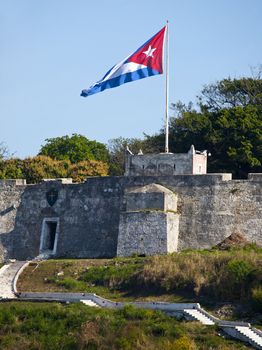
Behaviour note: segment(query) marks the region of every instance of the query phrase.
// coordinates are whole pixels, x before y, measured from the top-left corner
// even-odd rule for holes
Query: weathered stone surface
[[[203,152],[195,151],[193,144],[190,149],[187,153],[170,153],[150,154],[142,155],[144,154],[133,155],[128,152],[126,153],[125,172],[125,176],[168,176],[172,175],[193,174],[206,174],[207,170],[207,152],[205,151]]]
[[[219,243],[236,231],[249,241],[262,244],[262,174],[251,174],[248,180],[231,180],[230,174],[207,174],[205,175],[147,176],[107,177],[88,178],[86,182],[81,184],[65,184],[60,181],[48,181],[35,185],[25,185],[24,181],[8,180],[0,180],[0,260],[11,258],[23,260],[39,255],[40,242],[43,219],[48,218],[59,218],[60,230],[57,248],[56,256],[79,257],[109,257],[116,256],[119,231],[120,213],[124,213],[133,208],[147,209],[148,203],[135,203],[135,199],[127,205],[125,201],[124,191],[134,196],[139,192],[132,192],[134,188],[141,188],[148,185],[157,184],[162,186],[176,194],[179,219],[178,249],[193,248],[209,248]],[[139,213],[143,219],[147,219],[155,225],[157,220],[168,221],[167,212],[157,218],[156,213]],[[52,207],[47,203],[46,194],[54,186],[58,191],[58,199]],[[161,198],[161,191],[154,208],[165,211],[172,210],[173,203],[168,206]],[[155,231],[157,235],[151,239],[161,240],[161,233]],[[153,205],[154,201],[153,196],[149,201]],[[155,192],[149,192],[149,197]]]
[[[179,226],[179,216],[176,212],[177,208],[177,196],[170,190],[160,185],[154,183],[145,186],[126,189],[124,196],[124,201],[126,205],[126,211],[121,212],[120,219],[117,249],[117,256],[129,256],[133,254],[145,255],[162,254],[170,253],[177,250]]]
[[[172,191],[161,185],[153,183],[145,186],[132,188],[126,190],[125,193],[126,211],[133,211],[146,209],[163,210],[171,210],[175,211],[177,206],[177,198]]]
[[[177,232],[175,232],[177,226],[172,223],[177,219],[177,215],[173,213],[168,213],[156,211],[146,211],[144,212],[130,212],[122,213],[121,216],[119,228],[119,234],[117,250],[117,256],[129,256],[133,254],[144,255],[165,254],[169,252],[173,252],[176,250],[175,243],[177,241],[176,236]]]
[[[110,257],[116,255],[116,250],[120,209],[119,210],[121,188],[117,180],[113,178],[92,178],[92,181],[81,184],[64,184],[52,181],[42,183],[37,185],[17,186],[13,183],[0,181],[0,245],[2,253],[1,259],[12,257],[23,260],[39,255],[41,233],[43,220],[47,218],[60,218],[60,231],[56,255],[71,257],[100,257],[105,256]],[[46,192],[55,186],[58,191],[58,199],[51,208],[48,204],[46,198]]]

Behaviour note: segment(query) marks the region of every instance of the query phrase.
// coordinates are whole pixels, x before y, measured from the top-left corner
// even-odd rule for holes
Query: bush
[[[67,135],[60,137],[46,139],[46,144],[42,146],[40,150],[39,155],[44,155],[56,160],[68,160],[72,163],[78,163],[83,161],[92,160],[96,160],[104,162],[107,162],[109,158],[109,155],[105,145],[99,142],[87,139],[84,135],[74,134],[71,136]]]
[[[252,289],[252,294],[251,299],[255,308],[258,311],[262,312],[262,287],[260,286]]]
[[[107,163],[104,163],[100,161],[92,160],[86,160],[88,161],[83,161],[75,164],[71,164],[69,168],[67,176],[72,178],[74,182],[81,182],[85,180],[87,176],[104,176],[108,175],[108,167]]]
[[[247,261],[243,260],[240,260],[234,259],[230,261],[229,261],[227,265],[226,266],[226,270],[227,274],[226,283],[227,289],[230,289],[230,295],[234,294],[235,297],[239,298],[243,298],[248,294],[249,284],[252,274],[253,270],[254,272],[255,267]]]
[[[59,279],[55,280],[55,282],[56,284],[64,287],[68,290],[72,290],[76,289],[79,285],[79,282],[71,278],[63,278],[65,279],[57,280]]]
[[[12,159],[4,160],[0,160],[0,179],[19,179],[24,178],[23,169],[22,171],[23,165],[23,161],[19,160],[21,159],[14,158]]]
[[[41,155],[36,157],[30,157],[23,160],[17,159],[0,160],[0,179],[18,179],[22,178],[26,179],[27,183],[38,183],[44,179],[55,178],[64,178],[71,177],[74,182],[79,182],[84,181],[87,176],[104,176],[108,175],[108,164],[103,162],[94,160],[83,161],[72,165],[69,160],[55,160],[47,156]]]
[[[227,265],[227,269],[230,275],[230,279],[232,279],[233,283],[240,284],[245,282],[248,277],[254,269],[254,268],[251,264],[244,260],[230,260]]]
[[[130,305],[126,305],[124,308],[119,311],[120,313],[125,319],[130,320],[139,320],[148,319],[152,318],[153,312],[152,310],[136,308],[134,306]]]
[[[170,349],[171,350],[195,350],[196,348],[195,343],[189,338],[185,336],[184,336],[174,341],[172,348],[171,346]]]
[[[45,178],[62,178],[67,177],[67,170],[69,166],[70,162],[66,161],[57,161],[45,156],[36,156],[38,157],[27,158],[22,161],[22,168],[23,174],[26,179],[28,183],[36,183],[40,181]]]
[[[90,267],[87,271],[83,273],[80,279],[86,282],[117,289],[122,288],[127,288],[132,284],[132,280],[139,268],[140,264],[137,264],[135,260],[126,264],[120,264],[116,263],[115,265],[104,266],[94,267]]]

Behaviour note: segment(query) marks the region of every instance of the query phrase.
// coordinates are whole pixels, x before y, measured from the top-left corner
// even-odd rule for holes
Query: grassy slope
[[[227,251],[190,251],[172,255],[141,258],[81,260],[51,260],[40,263],[33,263],[25,270],[18,282],[18,290],[23,291],[77,291],[94,293],[115,300],[142,300],[193,301],[200,302],[211,310],[219,303],[235,303],[247,305],[247,317],[253,316],[253,312],[249,305],[256,305],[256,311],[262,310],[262,249],[254,246],[248,246],[243,249],[235,249]],[[259,314],[257,324],[262,324]]]
[[[51,260],[39,263],[32,263],[23,273],[18,282],[18,291],[79,291],[92,292],[116,300],[153,300],[184,301],[198,301],[211,307],[218,302],[233,301],[247,304],[256,297],[257,307],[261,306],[262,294],[261,284],[262,278],[262,250],[253,246],[244,249],[221,251],[184,252],[179,254],[143,258],[80,260]],[[198,323],[179,321],[162,313],[147,310],[135,309],[129,306],[119,311],[90,308],[81,304],[62,305],[58,304],[22,303],[0,303],[0,349],[10,350],[39,349],[89,349],[132,350],[139,349],[196,350],[218,350],[249,349],[241,343],[218,336],[218,330],[215,326],[205,327]]]
[[[55,303],[47,303],[11,302],[9,303],[0,303],[0,349],[9,350],[31,350],[35,349],[48,350],[72,349],[129,350],[143,349],[157,350],[161,349],[170,350],[242,350],[249,349],[244,344],[218,336],[216,327],[202,327],[199,323],[178,321],[162,313],[149,310],[135,309],[129,306],[122,310],[117,311],[91,308],[80,304],[63,305]]]

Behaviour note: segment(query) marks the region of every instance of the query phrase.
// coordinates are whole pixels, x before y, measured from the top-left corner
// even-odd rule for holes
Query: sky
[[[176,102],[180,100],[185,103],[195,101],[203,86],[228,77],[236,78],[251,75],[251,67],[256,67],[262,63],[262,0],[130,0],[0,0],[0,141],[5,143],[11,153],[20,158],[36,155],[47,138],[58,137],[75,133],[83,135],[90,139],[105,143],[114,138],[121,137],[143,137],[143,133],[150,134],[157,133],[164,123],[165,107],[165,82],[164,75],[155,76],[130,83],[84,98],[80,96],[81,90],[85,89],[103,77],[110,68],[137,49],[164,26],[169,19],[169,102]],[[170,116],[174,116],[171,109]]]

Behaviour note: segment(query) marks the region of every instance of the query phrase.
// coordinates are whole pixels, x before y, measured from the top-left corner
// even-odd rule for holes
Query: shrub
[[[125,319],[130,320],[138,320],[149,319],[151,318],[153,314],[152,310],[151,310],[136,308],[134,306],[130,305],[126,305],[124,308],[119,311],[119,312]]]
[[[252,294],[251,299],[255,308],[259,311],[262,312],[262,286],[260,286],[252,289]]]
[[[23,172],[22,169],[22,162],[20,159],[14,158],[10,158],[12,159],[4,160],[0,161],[0,178],[3,179],[17,179],[24,178]]]
[[[87,271],[82,274],[80,279],[86,282],[117,289],[120,288],[124,288],[130,286],[132,283],[132,279],[136,272],[138,271],[140,264],[137,265],[135,261],[133,262],[129,262],[125,264],[115,263],[115,265],[91,267]]]
[[[244,282],[254,269],[252,265],[246,261],[244,260],[232,260],[227,264],[227,268],[230,275],[230,278],[232,278],[234,283],[239,283],[237,284]]]
[[[246,296],[248,293],[249,283],[249,279],[251,279],[252,273],[254,271],[254,267],[252,264],[245,260],[234,259],[230,261],[229,261],[226,267],[226,270],[227,274],[225,284],[227,287],[228,291],[230,291],[230,294],[234,294],[234,296],[238,298],[242,298]]]
[[[60,178],[67,177],[67,170],[69,166],[70,162],[68,161],[57,161],[50,158],[46,156],[36,156],[38,157],[27,158],[22,161],[22,168],[23,174],[26,179],[28,183],[36,183],[40,181],[45,178]]]
[[[74,182],[79,182],[84,181],[87,176],[104,176],[108,175],[108,164],[101,161],[91,160],[79,162],[71,165],[70,160],[56,160],[44,155],[40,155],[35,157],[30,157],[23,160],[17,159],[0,160],[0,179],[18,179],[22,178],[26,179],[27,183],[37,183],[41,181],[45,178],[62,178],[71,177]]]
[[[57,285],[63,286],[64,287],[69,290],[73,290],[77,287],[78,287],[79,282],[73,279],[68,277],[69,278],[66,278],[59,280],[58,279],[55,281]]]
[[[71,164],[68,171],[68,177],[72,178],[74,182],[81,182],[85,180],[87,176],[104,176],[108,175],[108,164],[100,161],[92,160],[88,160],[86,161],[82,161],[78,163],[74,164]]]
[[[185,336],[184,336],[180,338],[176,340],[175,340],[172,346],[171,348],[170,346],[170,350],[195,350],[196,348],[194,341],[193,341],[189,338]]]

